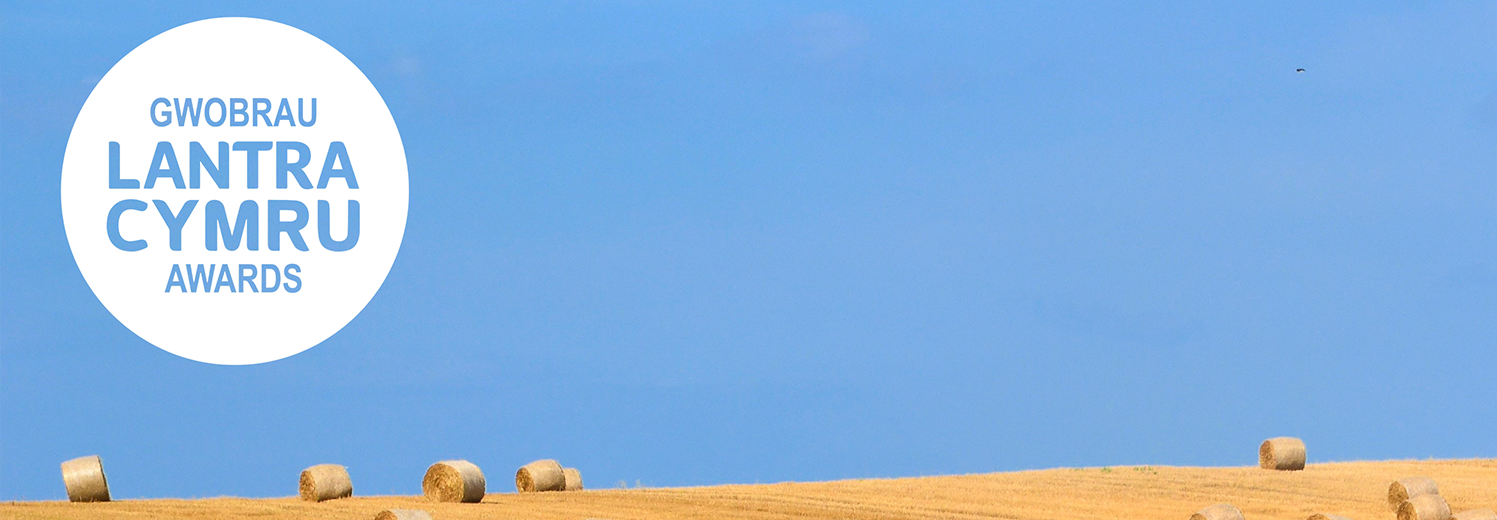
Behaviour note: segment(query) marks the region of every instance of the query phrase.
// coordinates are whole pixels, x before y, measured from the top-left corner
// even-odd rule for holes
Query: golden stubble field
[[[370,519],[385,508],[427,509],[438,520],[481,519],[789,519],[973,519],[984,518],[1054,520],[1085,519],[1186,519],[1199,508],[1224,501],[1239,506],[1249,520],[1288,519],[1302,520],[1316,512],[1336,513],[1357,520],[1395,518],[1385,502],[1389,483],[1398,478],[1420,475],[1434,478],[1453,511],[1497,508],[1497,459],[1364,462],[1313,464],[1297,472],[1266,471],[1256,467],[1222,468],[1121,466],[1108,468],[1058,469],[973,475],[699,487],[628,489],[528,494],[489,494],[479,504],[437,504],[413,496],[369,496],[309,504],[293,498],[251,499],[236,498],[123,500],[109,503],[25,502],[0,503],[0,519]],[[491,477],[490,488],[509,487],[508,479]]]

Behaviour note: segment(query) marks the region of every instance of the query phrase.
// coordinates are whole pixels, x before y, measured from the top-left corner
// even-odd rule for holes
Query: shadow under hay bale
[[[61,464],[61,470],[68,498],[72,502],[107,502],[111,500],[107,482],[102,466],[101,458],[95,454],[70,460]]]
[[[532,462],[521,467],[516,474],[516,483],[517,491],[522,493],[552,491],[560,491],[565,489],[566,483],[565,476],[562,466],[554,459],[543,459]]]
[[[485,479],[480,469],[475,465],[465,460],[449,460],[435,463],[428,470],[422,482],[423,494],[430,500],[441,502],[477,503],[481,501],[485,493]]]
[[[583,483],[580,471],[575,468],[563,468],[564,484],[564,491],[579,491],[583,490]]]
[[[402,509],[388,509],[377,513],[373,520],[434,520],[432,514],[424,510]]]
[[[1197,512],[1190,517],[1190,520],[1245,520],[1241,511],[1236,507],[1230,504],[1219,504],[1207,507]]]
[[[351,479],[345,467],[337,464],[321,464],[307,468],[301,472],[299,479],[299,493],[301,500],[317,502],[350,497],[353,492]]]
[[[1277,437],[1266,440],[1260,445],[1259,456],[1260,467],[1264,469],[1292,471],[1303,470],[1306,462],[1306,450],[1304,442],[1300,439],[1291,437]]]
[[[1447,502],[1438,494],[1427,494],[1413,497],[1401,504],[1397,511],[1397,520],[1451,520],[1451,511]]]
[[[1400,479],[1390,484],[1388,496],[1389,509],[1397,512],[1402,503],[1414,497],[1424,495],[1438,495],[1439,491],[1435,481],[1428,477],[1419,476]]]

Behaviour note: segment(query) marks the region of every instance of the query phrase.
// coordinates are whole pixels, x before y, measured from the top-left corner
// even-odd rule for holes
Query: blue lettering
[[[300,273],[300,267],[296,264],[288,264],[285,268],[285,276],[288,281],[283,288],[289,293],[298,293],[302,286],[301,279],[293,272]],[[296,284],[294,287],[290,285],[293,280]]]
[[[298,120],[302,126],[307,127],[313,126],[316,120],[317,114],[317,100],[315,97],[311,99],[311,104],[310,119],[303,119],[304,114],[303,109],[303,98],[298,98]]]
[[[150,116],[153,123],[159,127],[164,127],[170,124],[171,120],[171,112],[168,108],[158,112],[157,107],[162,104],[170,105],[170,101],[165,98],[157,98],[150,104]],[[158,114],[161,118],[157,118]]]
[[[204,292],[211,292],[210,284],[212,283],[215,266],[209,263],[206,273],[204,271],[204,264],[197,264],[195,271],[190,267],[187,273],[187,284],[193,293],[197,293],[200,284]]]
[[[212,292],[217,293],[222,287],[227,286],[230,290],[231,293],[236,292],[233,276],[231,275],[229,265],[227,264],[222,264]]]
[[[204,109],[204,119],[210,126],[217,127],[221,126],[229,114],[222,99],[218,98],[211,98],[206,103]],[[215,121],[212,116],[212,109],[216,104],[219,110],[219,118]]]
[[[183,275],[180,266],[176,264],[173,264],[166,287],[165,292],[169,293],[172,287],[179,287],[183,293],[187,293],[187,288],[183,279]]]
[[[192,98],[187,98],[185,104],[179,99],[174,98],[174,103],[176,111],[177,121],[177,126],[186,126],[185,123],[189,118],[194,127],[198,126],[199,118],[202,114],[203,98],[198,98],[194,106]]]
[[[303,170],[310,161],[310,150],[304,143],[293,141],[276,141],[277,162],[276,185],[278,189],[287,189],[287,174],[292,174],[296,179],[299,186],[304,189],[312,189],[312,183]],[[297,159],[294,163],[289,161],[288,154],[291,150],[297,152]]]
[[[224,236],[223,243],[228,250],[238,250],[242,240],[247,241],[246,248],[251,251],[258,251],[258,203],[253,200],[245,200],[240,205],[233,226],[231,227],[223,204],[217,200],[210,200],[205,207],[205,248],[210,251],[217,251],[220,233]]]
[[[252,102],[253,106],[252,113],[252,126],[259,126],[259,121],[264,120],[266,126],[274,126],[269,117],[269,112],[271,108],[271,104],[269,100],[265,98],[253,98]]]
[[[181,251],[181,232],[183,227],[198,201],[190,200],[184,203],[179,213],[174,215],[168,205],[163,200],[152,200],[155,206],[169,230],[169,246],[174,251]]]
[[[177,189],[186,189],[175,154],[174,149],[170,142],[163,141],[158,143],[152,159],[152,165],[145,182],[145,188],[149,189],[153,188],[157,178],[162,177],[169,177]]]
[[[140,185],[140,181],[133,179],[122,179],[120,176],[120,146],[118,142],[109,142],[109,189],[139,189]]]
[[[249,141],[247,142],[236,142],[233,146],[234,151],[242,151],[246,152],[246,166],[247,170],[246,177],[246,187],[249,189],[258,189],[258,183],[259,152],[270,150],[273,143],[264,141]]]
[[[278,267],[273,264],[261,264],[261,292],[268,293],[275,292],[280,289],[281,279],[281,273]],[[276,277],[274,282],[269,282],[269,273],[275,273]]]
[[[357,200],[348,200],[348,212],[345,239],[341,241],[334,241],[331,236],[331,225],[330,204],[325,200],[318,200],[318,234],[321,245],[329,251],[340,252],[350,250],[357,244],[360,232],[359,221],[359,204]]]
[[[333,141],[329,146],[328,153],[321,171],[317,189],[325,189],[330,179],[336,177],[344,179],[349,189],[358,189],[358,184],[344,143],[340,141]]]
[[[200,143],[193,141],[190,145],[189,174],[189,184],[191,188],[196,189],[200,187],[200,176],[201,170],[206,168],[215,185],[222,189],[229,189],[229,145],[225,142],[218,142],[218,160],[216,165]]]
[[[267,210],[267,220],[268,248],[272,251],[280,251],[280,234],[286,233],[296,249],[302,251],[309,251],[300,232],[307,224],[308,214],[306,206],[301,202],[293,200],[269,200]],[[288,222],[281,219],[282,211],[292,211],[295,215],[294,220]],[[289,271],[286,276],[290,277]]]
[[[292,114],[289,102],[286,98],[282,98],[280,101],[276,116],[274,122],[271,126],[278,126],[283,119],[292,126],[296,126],[296,124]]]
[[[245,293],[245,283],[248,282],[249,290],[253,292],[260,292],[255,283],[256,273],[256,266],[252,264],[238,264],[239,274],[239,283],[238,292]],[[247,270],[248,275],[245,274]]]
[[[127,199],[118,202],[109,211],[106,221],[107,234],[112,244],[118,249],[129,252],[138,251],[145,248],[147,244],[145,240],[124,240],[119,231],[119,220],[124,211],[144,211],[149,207],[143,200]]]
[[[231,127],[245,126],[249,123],[248,104],[246,100],[242,98],[230,98],[229,107],[229,123]]]

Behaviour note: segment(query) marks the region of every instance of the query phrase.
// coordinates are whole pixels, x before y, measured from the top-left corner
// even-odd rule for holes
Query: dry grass
[[[1497,520],[1497,512],[1490,509],[1479,509],[1460,512],[1451,517],[1457,520]]]
[[[1108,469],[1060,469],[976,475],[802,483],[487,495],[480,504],[432,503],[419,496],[357,497],[314,504],[293,499],[126,500],[107,503],[32,502],[0,503],[0,519],[145,519],[292,518],[368,520],[387,507],[430,510],[438,520],[510,518],[579,520],[585,518],[630,519],[970,519],[989,518],[1051,520],[1057,518],[1124,519],[1186,519],[1201,508],[1218,503],[1234,503],[1249,520],[1302,520],[1319,511],[1361,520],[1391,518],[1385,502],[1390,481],[1413,474],[1434,477],[1453,510],[1497,508],[1497,460],[1485,460],[1365,462],[1313,464],[1298,472],[1269,471],[1253,467],[1230,468],[1116,467]]]

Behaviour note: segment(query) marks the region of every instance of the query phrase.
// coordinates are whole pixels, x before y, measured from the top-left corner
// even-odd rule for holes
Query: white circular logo
[[[207,363],[236,365],[269,362],[302,352],[335,334],[361,311],[380,287],[399,250],[407,218],[408,174],[402,142],[390,112],[369,80],[343,55],[320,39],[287,25],[252,18],[217,18],[186,24],[153,37],[122,58],[98,84],[82,108],[68,142],[62,170],[61,200],[66,233],[75,259],[87,283],[108,310],[139,337],[173,354]]]

